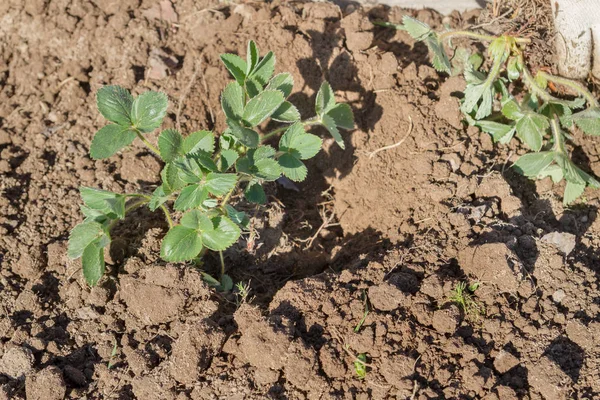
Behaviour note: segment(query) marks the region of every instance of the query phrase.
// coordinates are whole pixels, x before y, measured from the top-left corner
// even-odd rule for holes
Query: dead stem
[[[368,158],[371,159],[378,153],[382,151],[389,150],[395,148],[399,146],[409,137],[412,132],[414,125],[411,117],[409,115],[409,119],[410,123],[408,131],[404,137],[398,142],[394,144],[382,147],[371,152],[366,154],[370,157]]]

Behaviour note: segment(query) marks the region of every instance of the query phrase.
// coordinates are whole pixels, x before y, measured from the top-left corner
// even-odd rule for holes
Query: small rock
[[[561,303],[564,298],[566,297],[566,293],[561,289],[558,289],[560,290],[556,290],[552,295],[552,298],[554,302],[559,303]]]
[[[572,234],[564,232],[554,232],[546,234],[542,237],[541,241],[547,243],[555,245],[564,255],[568,255],[572,252],[576,245],[576,236]]]
[[[10,347],[4,354],[0,360],[0,374],[6,375],[14,379],[22,379],[32,368],[34,362],[34,358],[32,353],[29,349],[21,347]]]
[[[27,376],[25,389],[26,391],[26,398],[29,400],[60,400],[64,399],[66,392],[66,387],[60,369],[54,366],[50,366],[38,372],[38,373]]]

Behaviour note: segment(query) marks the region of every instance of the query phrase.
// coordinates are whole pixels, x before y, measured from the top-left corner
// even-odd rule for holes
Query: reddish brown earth
[[[220,5],[206,1],[180,0],[160,10],[150,1],[0,1],[0,399],[279,399],[592,399],[600,397],[600,249],[599,192],[587,191],[583,202],[567,209],[561,205],[561,187],[526,180],[509,169],[520,147],[495,147],[488,136],[461,124],[457,94],[465,86],[461,78],[440,77],[427,63],[426,49],[403,33],[372,27],[368,18],[400,21],[402,10],[365,10],[314,3]],[[94,108],[94,92],[104,84],[119,84],[138,92],[153,88],[165,91],[172,102],[166,122],[187,132],[201,128],[220,130],[225,124],[217,100],[229,77],[217,58],[221,52],[242,53],[250,38],[278,56],[278,71],[291,71],[296,81],[295,101],[307,117],[321,80],[329,79],[339,100],[352,104],[358,129],[346,135],[346,152],[326,141],[326,148],[309,166],[310,176],[298,192],[275,186],[269,187],[271,202],[252,223],[260,236],[227,251],[228,273],[237,281],[250,282],[250,299],[238,305],[233,294],[222,295],[208,288],[193,267],[163,263],[156,257],[165,227],[160,217],[141,210],[117,229],[109,257],[109,275],[91,291],[83,281],[79,263],[66,259],[66,237],[80,218],[77,186],[86,185],[117,191],[151,191],[162,165],[139,145],[105,162],[88,158],[90,139],[104,121]],[[449,300],[453,288],[460,282],[482,282],[474,297],[485,313],[466,313]],[[578,162],[600,174],[600,141],[576,134]],[[367,355],[366,379],[358,380],[352,363],[360,353]],[[449,21],[456,26],[477,23],[475,16],[455,15]],[[439,27],[441,18],[424,10],[414,15]],[[371,155],[371,151],[401,141],[401,146]],[[214,274],[216,261],[208,256],[206,269]],[[365,297],[370,312],[356,331],[365,311]]]

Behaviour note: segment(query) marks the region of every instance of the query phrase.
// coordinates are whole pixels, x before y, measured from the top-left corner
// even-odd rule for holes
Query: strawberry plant
[[[463,54],[464,72],[466,83],[461,108],[467,122],[490,134],[495,142],[506,144],[516,136],[531,150],[512,165],[520,173],[531,179],[550,177],[555,184],[564,179],[566,183],[563,199],[565,206],[580,197],[587,185],[599,189],[600,182],[593,176],[583,170],[570,159],[568,144],[573,140],[572,131],[576,125],[583,133],[594,136],[600,136],[600,104],[588,90],[578,82],[555,76],[541,70],[534,75],[526,65],[525,50],[531,39],[508,35],[492,36],[469,31],[453,31],[435,32],[427,24],[405,15],[402,24],[376,23],[380,25],[403,30],[416,40],[424,42],[428,47],[434,68],[438,71],[453,74],[453,68],[445,46],[451,46],[451,37],[464,37],[488,43],[489,70],[481,68],[485,60],[478,54],[469,55],[464,49],[456,49],[453,61]],[[555,84],[564,87],[576,94],[575,99],[564,99],[555,97],[550,90]]]
[[[81,257],[84,276],[89,285],[95,285],[105,272],[104,250],[111,242],[111,229],[131,211],[142,206],[164,212],[169,229],[162,241],[160,255],[167,262],[197,261],[209,250],[220,252],[221,274],[219,281],[205,274],[207,281],[226,290],[231,288],[231,279],[224,274],[223,251],[236,243],[249,221],[248,216],[230,204],[233,198],[242,192],[247,202],[262,204],[267,200],[262,184],[284,176],[293,181],[302,181],[308,176],[304,161],[315,156],[321,149],[322,141],[318,136],[306,132],[307,127],[320,125],[327,129],[340,147],[345,148],[339,129],[353,129],[353,113],[347,104],[336,103],[332,89],[325,81],[316,95],[315,117],[302,120],[298,110],[288,99],[294,83],[291,73],[274,74],[276,57],[271,51],[261,58],[255,42],[249,41],[246,60],[232,54],[222,54],[221,60],[235,80],[227,85],[222,93],[221,104],[228,128],[219,135],[204,130],[193,132],[186,136],[174,129],[163,130],[158,136],[156,148],[147,137],[161,126],[168,107],[168,98],[164,93],[148,91],[134,98],[127,90],[118,86],[104,86],[97,93],[97,108],[109,122],[96,133],[90,146],[90,156],[94,159],[109,158],[138,139],[153,153],[164,162],[160,185],[151,193],[118,193],[87,187],[79,188],[83,203],[81,210],[86,219],[72,230],[69,237],[68,254],[73,260]],[[283,125],[265,133],[259,134],[269,118]],[[269,145],[280,135],[277,148]]]

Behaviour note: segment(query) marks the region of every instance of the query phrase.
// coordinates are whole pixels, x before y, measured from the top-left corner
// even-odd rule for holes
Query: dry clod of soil
[[[30,372],[34,363],[34,359],[32,351],[25,347],[9,346],[5,351],[0,360],[0,375],[5,375],[14,379],[20,379],[24,378],[26,374]]]
[[[503,243],[490,243],[488,244],[478,245],[464,249],[459,253],[458,258],[459,264],[465,274],[474,278],[478,281],[485,285],[493,285],[502,292],[511,293],[515,293],[518,288],[518,281],[514,269],[516,257],[510,249]]]
[[[458,327],[460,323],[460,311],[456,306],[452,305],[444,309],[435,310],[433,314],[433,318],[432,323],[434,329],[439,332],[449,334],[454,333]]]
[[[126,304],[128,312],[138,319],[138,321],[145,325],[155,325],[169,322],[175,319],[184,305],[185,300],[181,292],[153,284],[148,284],[140,282],[135,278],[126,276],[121,279],[120,291],[119,294]]]
[[[534,389],[542,395],[545,400],[566,400],[568,397],[569,391],[566,385],[571,379],[561,369],[558,365],[547,357],[543,356],[534,364],[527,365],[528,373],[528,380],[533,389]]]
[[[410,303],[410,296],[401,291],[398,287],[387,282],[385,282],[375,286],[369,287],[368,292],[369,300],[375,309],[382,311],[392,311],[396,309],[400,306],[404,306]]]
[[[576,236],[570,233],[562,232],[552,232],[543,236],[541,239],[542,242],[548,243],[553,245],[565,255],[569,255],[574,249],[576,245]]]
[[[175,332],[179,333],[179,336],[172,346],[172,351],[169,359],[171,376],[177,381],[186,384],[192,385],[199,379],[201,374],[209,367],[211,360],[219,353],[226,336],[214,324],[209,321],[201,321],[197,323],[177,324],[172,327]]]
[[[66,386],[61,371],[57,367],[49,366],[38,372],[27,376],[25,387],[27,400],[60,400],[64,399],[66,391]]]
[[[493,174],[484,178],[475,191],[475,195],[479,198],[498,198],[500,201],[501,211],[510,216],[512,216],[521,208],[522,204],[518,197],[514,196],[511,188],[503,177],[498,173],[493,173]]]
[[[502,350],[495,356],[494,361],[494,368],[501,374],[503,374],[519,364],[519,360],[515,356],[508,352]]]

